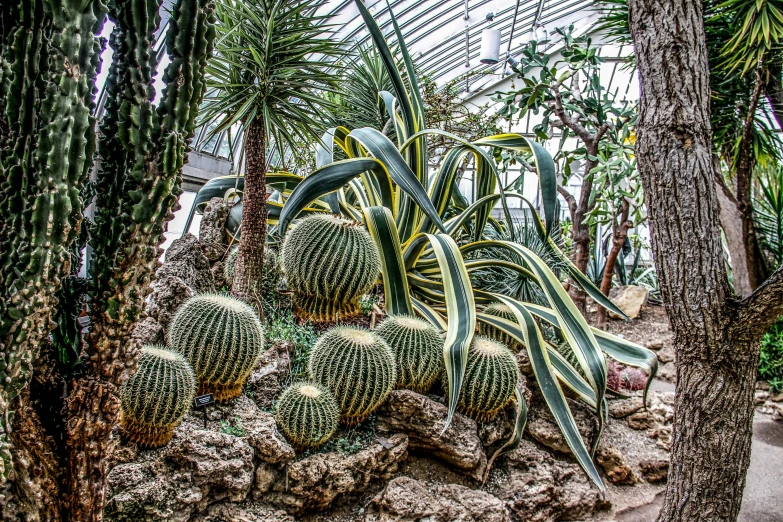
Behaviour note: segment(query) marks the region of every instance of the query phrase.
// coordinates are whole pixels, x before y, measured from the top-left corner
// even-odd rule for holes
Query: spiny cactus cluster
[[[300,382],[293,384],[284,391],[278,399],[275,415],[276,422],[294,448],[300,450],[319,447],[333,435],[337,428],[340,417],[339,407],[334,397],[328,388],[312,382]]]
[[[483,335],[504,344],[515,353],[519,352],[523,346],[515,339],[505,332],[493,326],[479,321],[478,328],[479,334]],[[483,311],[484,313],[510,321],[516,324],[517,321],[513,312],[507,305],[498,302],[488,305]]]
[[[368,330],[362,328],[344,327],[335,327],[328,331],[315,343],[309,358],[308,369],[311,379],[331,390],[340,406],[342,424],[352,425],[363,421],[385,400],[394,387],[397,377],[393,352],[386,342]]]
[[[512,352],[503,344],[484,336],[475,336],[468,350],[468,361],[458,404],[458,410],[479,422],[490,422],[514,397],[514,391],[519,378],[519,371],[516,360]]]
[[[438,330],[430,323],[422,319],[408,316],[389,317],[378,326],[374,332],[390,346],[394,354],[397,372],[396,388],[407,389],[421,393],[427,393],[439,375],[443,366],[443,349],[444,341]]]
[[[380,272],[380,258],[377,248],[368,232],[360,223],[334,216],[316,215],[301,220],[287,235],[282,248],[282,261],[288,289],[293,291],[296,316],[303,318],[308,318],[315,322],[334,322],[360,315],[359,298],[371,289]]]
[[[239,395],[245,382],[264,350],[264,341],[261,323],[254,311],[248,304],[227,295],[219,294],[199,294],[187,300],[177,312],[169,328],[168,337],[171,348],[184,355],[194,368],[199,385],[198,394],[213,393],[216,401],[226,401]]]
[[[145,447],[155,448],[166,444],[172,437],[174,429],[181,421],[188,410],[196,392],[196,378],[193,370],[187,360],[181,355],[160,346],[143,346],[137,372],[121,387],[120,394],[122,415],[120,425],[128,439]]]

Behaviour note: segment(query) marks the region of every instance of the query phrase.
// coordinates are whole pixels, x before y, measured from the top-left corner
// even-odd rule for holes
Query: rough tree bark
[[[612,240],[612,246],[606,260],[606,264],[601,282],[600,289],[603,294],[608,296],[611,288],[615,265],[619,255],[626,241],[629,229],[634,225],[629,219],[630,205],[625,199],[622,204],[620,215],[613,222],[612,227],[613,231]],[[608,311],[602,306],[598,306],[597,309],[596,321],[598,326],[602,327],[606,324]]]
[[[666,309],[674,334],[677,375],[672,453],[666,494],[659,521],[735,521],[739,512],[751,448],[754,385],[761,336],[783,310],[783,272],[778,271],[749,297],[740,301],[731,294],[721,247],[709,107],[710,86],[701,1],[680,0],[629,0],[630,23],[636,51],[641,93],[636,153],[648,207],[654,258]]]
[[[241,233],[235,275],[231,290],[231,294],[248,302],[261,314],[260,297],[263,272],[264,251],[267,233],[266,186],[266,133],[264,119],[257,119],[247,124],[247,135],[245,141],[246,162],[244,186],[242,219],[240,227]]]

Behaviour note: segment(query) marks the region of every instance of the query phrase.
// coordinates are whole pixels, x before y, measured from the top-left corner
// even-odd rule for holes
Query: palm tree
[[[326,23],[326,17],[316,12],[325,4],[324,0],[218,0],[216,4],[217,32],[215,55],[208,68],[208,93],[204,111],[204,122],[217,122],[212,132],[216,134],[240,123],[244,128],[245,174],[239,251],[231,293],[252,303],[258,303],[254,297],[261,284],[266,236],[266,173],[268,166],[267,150],[270,144],[294,149],[317,140],[323,127],[318,124],[331,103],[323,94],[336,91],[339,78],[336,62],[344,53],[339,43],[331,38],[332,30]]]

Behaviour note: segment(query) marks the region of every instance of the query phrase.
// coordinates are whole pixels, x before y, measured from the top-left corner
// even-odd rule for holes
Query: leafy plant
[[[444,353],[448,389],[449,425],[462,391],[468,355],[476,321],[483,321],[502,329],[525,347],[547,403],[576,458],[594,482],[603,489],[602,481],[576,428],[560,384],[566,385],[597,410],[599,422],[603,422],[605,411],[606,368],[605,353],[621,362],[655,371],[657,357],[647,349],[588,326],[564,290],[559,279],[536,253],[514,242],[513,228],[509,230],[512,241],[485,239],[484,234],[493,206],[500,202],[510,223],[507,198],[520,196],[505,193],[499,182],[496,163],[484,147],[528,154],[540,179],[545,222],[531,208],[533,225],[548,250],[598,303],[623,315],[564,255],[551,236],[555,223],[557,192],[555,166],[551,156],[538,143],[516,134],[494,135],[471,142],[443,131],[425,129],[423,103],[413,65],[393,16],[392,21],[406,75],[397,72],[396,62],[380,30],[362,2],[355,1],[392,80],[394,91],[380,93],[395,126],[396,144],[376,129],[337,127],[326,132],[317,154],[317,170],[297,183],[284,204],[278,221],[277,234],[283,235],[302,209],[324,207],[365,224],[380,250],[386,312],[390,315],[420,315],[446,334]],[[501,266],[518,272],[537,282],[547,303],[538,305],[472,287],[468,273],[489,266]],[[454,183],[466,158],[475,162],[477,185],[476,203],[465,206]],[[538,321],[545,321],[565,339],[586,379],[543,340]],[[457,144],[445,153],[432,179],[428,179],[427,136],[445,134]],[[526,418],[526,405],[517,389],[518,414],[512,439],[498,451],[506,451],[518,445]],[[503,249],[519,257],[523,264],[471,257],[471,253],[488,248]],[[475,307],[498,301],[506,305],[514,312],[515,322],[477,312]],[[336,148],[348,158],[334,161]]]
[[[772,168],[762,169],[757,169],[757,189],[754,195],[753,206],[757,233],[759,234],[761,246],[765,252],[771,265],[775,267],[783,265],[783,166],[777,166]]]
[[[241,422],[241,418],[237,416],[233,422],[224,420],[221,420],[220,425],[220,431],[225,434],[237,437],[245,437],[247,434],[247,430],[243,427]]]
[[[780,318],[770,329],[765,335],[762,341],[759,369],[759,377],[767,381],[770,385],[771,390],[776,393],[783,393],[783,318]]]

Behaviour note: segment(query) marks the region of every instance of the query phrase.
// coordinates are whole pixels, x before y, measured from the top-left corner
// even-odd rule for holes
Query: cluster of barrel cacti
[[[286,236],[282,250],[282,262],[288,290],[293,291],[296,316],[317,322],[330,323],[347,320],[360,314],[359,298],[372,288],[380,272],[380,257],[376,245],[364,226],[357,222],[330,215],[316,215],[301,220]]]

